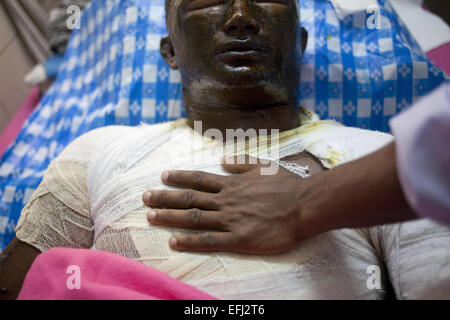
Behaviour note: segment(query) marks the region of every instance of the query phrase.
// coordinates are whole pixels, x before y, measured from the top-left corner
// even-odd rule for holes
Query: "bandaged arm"
[[[16,298],[23,283],[24,278],[31,265],[38,254],[54,247],[90,248],[92,244],[93,232],[93,225],[90,219],[75,211],[68,206],[49,191],[45,184],[59,178],[51,174],[45,176],[51,179],[44,179],[33,195],[30,201],[23,210],[16,231],[16,237],[8,246],[4,251],[0,263],[0,288],[4,290],[2,298],[7,299],[12,299]],[[50,171],[56,170],[51,167]]]
[[[22,211],[16,230],[16,237],[1,254],[0,261],[0,290],[4,288],[2,298],[11,299],[16,298],[22,286],[25,275],[38,254],[54,247],[87,248],[92,247],[93,239],[93,223],[90,217],[88,200],[86,188],[86,174],[90,154],[95,148],[97,142],[102,140],[102,135],[97,132],[93,134],[89,133],[77,139],[55,160],[51,164],[45,174],[42,182],[36,190],[28,203]],[[107,133],[108,129],[101,131]]]

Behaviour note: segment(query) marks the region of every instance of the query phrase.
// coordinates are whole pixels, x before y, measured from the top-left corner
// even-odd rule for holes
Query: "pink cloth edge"
[[[448,75],[450,75],[450,42],[449,42],[427,52],[427,55],[431,61]]]
[[[450,42],[448,43],[442,44],[442,45],[427,52],[426,53],[429,59],[438,67],[442,70],[448,75],[450,75]],[[422,5],[423,9],[429,11],[427,4],[424,2]]]
[[[0,159],[8,147],[16,138],[20,131],[24,123],[29,116],[33,111],[38,104],[40,100],[40,92],[39,87],[34,87],[22,105],[0,135]]]
[[[17,300],[217,300],[214,297],[201,291],[194,287],[175,279],[160,271],[128,258],[111,253],[93,250],[82,249],[54,248],[39,255],[28,272]],[[76,284],[75,277],[79,279],[79,289]]]

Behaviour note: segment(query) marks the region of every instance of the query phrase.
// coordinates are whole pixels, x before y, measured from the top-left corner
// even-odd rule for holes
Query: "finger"
[[[260,165],[261,163],[259,159],[245,155],[239,155],[237,156],[227,157],[223,157],[222,160],[222,167],[229,172],[238,174],[240,173],[244,173],[253,169],[254,169]]]
[[[204,211],[193,208],[195,209],[183,210],[152,209],[148,214],[147,217],[151,224],[156,225],[174,227],[187,229],[208,230],[219,230],[224,231],[226,227],[221,213],[216,211]]]
[[[194,190],[218,193],[221,189],[224,184],[225,176],[218,175],[204,172],[200,171],[165,171],[162,175],[162,179],[163,183],[169,186],[185,188],[194,189]]]
[[[191,190],[182,190],[178,191],[166,190],[149,190],[144,193],[143,197],[143,201],[146,206],[157,207],[163,207],[173,209],[185,209],[196,208],[208,210],[217,210],[218,208],[215,199],[215,194],[207,193]]]
[[[231,232],[209,232],[205,233],[191,235],[176,235],[172,237],[169,241],[170,246],[175,250],[186,251],[204,252],[227,251],[232,251],[236,249],[234,244],[233,237]]]

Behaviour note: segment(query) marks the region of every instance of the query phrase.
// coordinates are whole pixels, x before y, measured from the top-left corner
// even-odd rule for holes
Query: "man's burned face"
[[[244,88],[262,87],[271,95],[275,96],[274,100],[288,100],[296,97],[300,71],[299,62],[306,40],[306,32],[302,33],[299,24],[298,9],[295,0],[168,0],[166,9],[169,37],[161,40],[161,53],[173,69],[180,69],[184,87],[190,90],[204,89],[221,87],[227,89],[235,87]]]

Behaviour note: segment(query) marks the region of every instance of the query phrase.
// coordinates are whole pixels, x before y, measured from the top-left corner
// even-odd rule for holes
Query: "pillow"
[[[166,35],[164,0],[94,0],[86,9],[81,17],[81,28],[73,31],[62,66],[57,79],[24,125],[17,139],[4,154],[0,162],[0,248],[4,248],[14,236],[14,230],[22,209],[41,180],[48,165],[75,138],[92,129],[113,124],[137,125],[142,122],[157,123],[176,119],[184,116],[179,72],[170,69],[160,55],[159,50],[160,37]],[[322,0],[300,0],[303,25],[309,32],[309,42],[302,63],[302,80],[300,86],[299,104],[313,110],[323,118],[332,118],[351,126],[388,131],[388,119],[443,82],[443,73],[431,64],[399,20],[388,2],[378,0],[385,27],[377,31],[366,28],[367,13],[360,12],[339,21],[330,2]]]
[[[422,96],[431,91],[444,81],[444,76],[441,70],[432,64],[395,13],[389,1],[379,0],[378,5],[380,9],[380,29],[370,29],[374,14],[366,11],[358,11],[338,21],[332,2],[300,0],[303,26],[309,31],[309,43],[302,62],[302,81],[300,87],[300,104],[314,110],[323,118],[332,118],[346,125],[389,132],[388,122],[391,117],[409,106]]]

